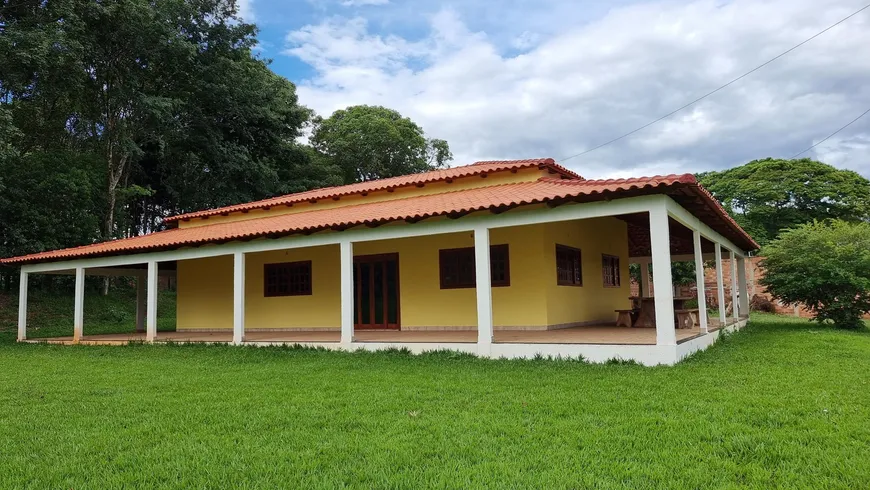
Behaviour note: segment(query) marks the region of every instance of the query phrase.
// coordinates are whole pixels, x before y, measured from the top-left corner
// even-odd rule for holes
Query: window
[[[603,254],[602,257],[602,263],[603,283],[605,287],[620,287],[620,274],[619,257]]]
[[[509,251],[507,244],[495,245],[490,247],[490,256],[491,282],[492,286],[501,287],[505,287],[510,285]]]
[[[474,247],[439,250],[440,280],[441,289],[472,288],[476,287],[476,279]],[[495,245],[490,247],[490,259],[491,283],[493,287],[505,287],[510,285],[509,249],[507,244]]]
[[[458,288],[471,288],[475,286],[475,269],[474,248],[463,248],[461,249],[448,249],[439,251],[440,277],[440,281],[441,289]]]
[[[290,296],[312,295],[312,284],[311,261],[288,262],[287,263],[267,264],[264,267],[264,297]]]
[[[557,244],[556,249],[557,285],[582,286],[582,276],[581,253],[579,249]]]

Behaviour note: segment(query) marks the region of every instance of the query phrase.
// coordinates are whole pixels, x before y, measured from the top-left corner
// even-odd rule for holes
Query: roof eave
[[[74,249],[67,249],[63,255],[45,256],[52,252],[2,259],[0,263],[8,265],[20,265],[122,255],[129,255],[236,241],[244,241],[266,237],[277,237],[301,234],[309,234],[331,229],[337,231],[357,226],[378,226],[389,222],[405,221],[412,223],[439,216],[459,217],[469,213],[487,210],[500,213],[519,206],[547,203],[553,206],[571,202],[583,202],[614,199],[639,195],[659,193],[668,194],[670,190],[689,188],[709,206],[735,234],[745,241],[739,246],[750,245],[742,250],[749,251],[757,249],[758,245],[727,213],[709,192],[699,185],[691,175],[661,177],[658,182],[647,179],[645,185],[643,179],[624,181],[629,185],[612,190],[581,192],[577,190],[569,191],[574,185],[564,182],[566,192],[560,192],[548,197],[523,198],[510,201],[502,201],[497,204],[472,206],[460,209],[449,209],[442,211],[428,211],[416,214],[392,215],[375,219],[346,222],[331,222],[322,226],[292,229],[288,228],[280,228],[259,232],[235,235],[229,234],[220,239],[182,240],[174,243],[155,245],[143,245],[139,247],[112,251],[74,254]],[[593,181],[585,181],[577,184],[582,185]],[[98,244],[83,247],[88,248]]]

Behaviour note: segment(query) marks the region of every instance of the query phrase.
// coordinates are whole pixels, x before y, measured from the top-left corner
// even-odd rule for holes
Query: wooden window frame
[[[490,245],[490,263],[491,285],[493,287],[510,287],[510,261],[509,244]],[[494,266],[497,262],[503,262],[504,272],[504,278],[499,280],[492,277],[494,270]]]
[[[580,249],[556,243],[555,247],[556,267],[557,285],[563,286],[582,287],[583,283],[582,250]],[[563,279],[560,271],[564,266],[563,262],[569,259],[572,263],[567,267],[571,269],[572,279]],[[570,253],[570,258],[566,258]]]
[[[606,288],[621,288],[620,257],[618,256],[606,254],[602,254],[602,272],[603,286]]]
[[[440,289],[461,289],[476,288],[476,273],[464,281],[448,282],[445,272],[445,263],[449,261],[469,260],[469,255],[471,264],[475,264],[474,247],[466,247],[462,248],[444,249],[439,250],[439,269]],[[490,245],[490,263],[491,287],[510,287],[510,256],[508,244]],[[504,278],[500,280],[496,280],[492,278],[494,263],[504,261]],[[465,257],[458,259],[456,257],[461,255]]]
[[[308,296],[312,294],[312,284],[313,280],[312,269],[312,261],[301,261],[278,263],[264,264],[264,297]],[[286,282],[287,284],[286,291],[270,291],[269,282],[270,275],[276,269],[281,270],[285,270],[287,275]],[[302,287],[297,287],[293,284],[294,278],[293,269],[303,267],[307,269],[304,274],[308,280],[300,286]]]

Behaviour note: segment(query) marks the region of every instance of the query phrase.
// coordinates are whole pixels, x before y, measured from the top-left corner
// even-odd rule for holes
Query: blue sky
[[[524,0],[447,2],[432,0],[242,0],[241,16],[260,27],[261,56],[272,59],[272,69],[297,84],[301,103],[327,117],[333,110],[356,104],[376,104],[394,108],[420,124],[429,136],[447,139],[455,155],[454,166],[484,159],[551,157],[561,160],[626,132],[672,110],[761,63],[862,7],[863,0],[704,0],[684,1]],[[728,168],[755,158],[788,157],[811,146],[870,107],[870,55],[870,11],[864,12],[750,77],[659,124],[620,142],[563,163],[587,177],[619,177]],[[870,120],[869,115],[806,155],[870,176]]]

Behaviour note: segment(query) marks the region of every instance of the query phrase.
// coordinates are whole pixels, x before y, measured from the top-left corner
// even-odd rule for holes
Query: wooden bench
[[[676,322],[676,328],[680,328],[687,329],[692,328],[698,323],[698,319],[699,309],[682,309],[678,310],[675,310]]]
[[[630,309],[626,309],[624,310],[614,310],[618,314],[616,322],[616,326],[633,327],[633,316],[634,310]]]

